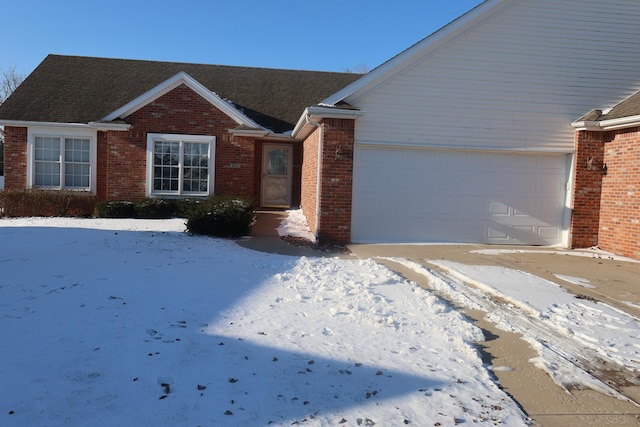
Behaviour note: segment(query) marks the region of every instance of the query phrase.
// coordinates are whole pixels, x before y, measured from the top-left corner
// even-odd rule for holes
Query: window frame
[[[45,190],[62,191],[72,191],[96,193],[97,145],[97,132],[84,129],[61,129],[50,127],[30,127],[28,131],[27,146],[27,188],[37,188]],[[53,138],[60,139],[60,153],[59,157],[60,171],[60,182],[58,186],[40,186],[36,185],[36,158],[35,154],[36,138]],[[84,139],[89,141],[89,183],[88,187],[72,187],[64,185],[65,177],[65,168],[68,164],[75,163],[65,159],[65,145],[67,139]]]
[[[147,167],[146,192],[148,197],[208,197],[214,193],[215,159],[216,137],[208,135],[199,135],[156,133],[147,133]],[[154,190],[154,156],[155,142],[179,142],[178,179],[178,191],[166,190]],[[186,192],[183,190],[184,180],[184,143],[204,143],[208,144],[208,164],[207,168],[208,176],[208,188],[206,192]]]

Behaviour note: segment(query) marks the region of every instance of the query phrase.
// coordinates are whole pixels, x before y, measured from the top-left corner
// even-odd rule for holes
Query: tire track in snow
[[[630,385],[640,386],[640,378],[625,371],[623,367],[613,361],[595,354],[593,349],[546,325],[531,312],[474,287],[466,282],[463,275],[457,277],[453,274],[439,270],[428,262],[424,265],[403,259],[393,258],[385,258],[390,262],[399,264],[425,277],[431,288],[444,298],[472,309],[479,309],[487,313],[490,321],[501,329],[520,334],[541,356],[532,360],[535,365],[548,372],[558,385],[568,391],[571,387],[584,386],[612,397],[632,402],[640,407],[640,402],[624,393],[623,388]]]

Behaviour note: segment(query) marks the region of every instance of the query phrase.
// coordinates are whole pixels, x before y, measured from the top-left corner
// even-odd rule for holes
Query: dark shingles
[[[609,120],[640,115],[640,92],[637,92],[614,107],[606,114],[600,117],[599,120]]]
[[[13,94],[0,108],[0,119],[9,120],[73,123],[84,123],[98,121],[127,103],[180,72],[185,72],[224,99],[231,101],[235,106],[261,125],[276,132],[291,130],[305,107],[316,104],[361,76],[354,74],[226,66],[101,58],[49,55],[27,78]]]

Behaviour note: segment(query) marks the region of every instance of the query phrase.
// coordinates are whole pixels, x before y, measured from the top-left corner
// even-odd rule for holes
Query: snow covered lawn
[[[482,339],[482,332],[433,295],[371,261],[355,261],[332,258],[297,258],[252,252],[229,241],[185,234],[183,220],[26,219],[0,219],[0,342],[0,426],[263,426],[270,425],[421,426],[462,424],[523,425],[529,423],[517,406],[497,387],[472,344]]]

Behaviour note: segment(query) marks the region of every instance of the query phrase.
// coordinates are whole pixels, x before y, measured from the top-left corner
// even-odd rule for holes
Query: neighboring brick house
[[[49,55],[0,108],[0,122],[6,127],[6,189],[32,188],[67,189],[91,191],[101,200],[136,200],[146,197],[202,197],[214,194],[231,194],[248,198],[261,207],[287,207],[300,205],[301,142],[291,138],[290,134],[301,112],[357,78],[354,74],[269,69]]]
[[[612,0],[606,3],[565,0],[488,0],[363,76],[343,74],[53,56],[49,56],[0,108],[0,124],[6,125],[5,188],[59,188],[63,179],[74,187],[92,191],[103,200],[191,196],[228,193],[249,197],[262,207],[300,206],[318,240],[339,243],[409,242],[544,245],[601,248],[640,259],[638,228],[638,94],[620,103],[640,88],[640,1]],[[587,110],[617,106],[605,113],[593,112],[575,122]]]
[[[597,246],[613,253],[640,259],[640,91],[607,111],[594,110],[572,124],[576,129],[576,179],[575,203],[573,213],[573,247]]]

